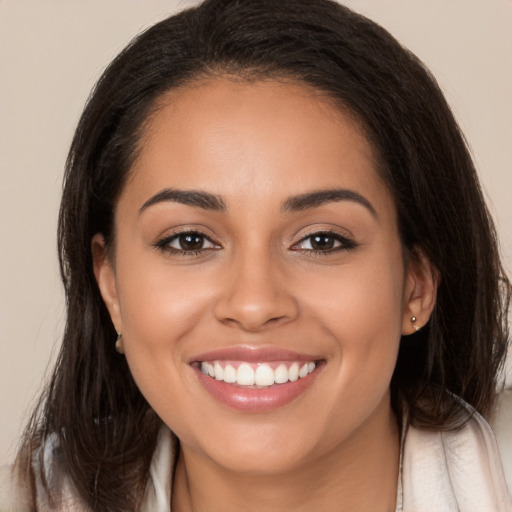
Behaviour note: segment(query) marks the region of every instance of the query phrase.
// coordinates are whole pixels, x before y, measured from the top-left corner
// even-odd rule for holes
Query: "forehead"
[[[209,140],[213,134],[212,130],[227,132],[228,124],[232,129],[231,137],[240,127],[240,123],[245,125],[241,135],[249,135],[247,123],[250,119],[251,135],[263,135],[271,129],[278,133],[280,128],[286,128],[280,132],[281,138],[290,140],[301,131],[303,136],[314,138],[324,137],[328,140],[343,133],[359,140],[361,149],[370,155],[372,152],[360,122],[341,102],[325,92],[303,83],[288,80],[264,79],[248,81],[238,77],[227,77],[199,79],[165,93],[157,100],[156,107],[146,123],[145,138],[146,143],[162,129],[169,130],[174,126],[180,131],[187,130],[183,135],[192,135],[195,140],[205,134]],[[338,128],[338,133],[333,132],[334,125]]]
[[[324,93],[306,85],[274,80],[246,81],[221,78],[199,81],[165,93],[160,99],[145,127],[141,140],[138,157],[132,170],[130,181],[137,183],[137,189],[153,188],[146,193],[155,193],[159,187],[204,188],[221,195],[240,194],[241,188],[266,195],[285,192],[290,195],[308,192],[313,188],[348,186],[364,189],[385,188],[377,173],[374,152],[359,122]]]

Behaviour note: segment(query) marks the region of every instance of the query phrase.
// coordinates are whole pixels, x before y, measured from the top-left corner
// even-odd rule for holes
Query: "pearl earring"
[[[420,327],[416,326],[415,323],[417,319],[415,316],[413,316],[411,317],[411,321],[413,328],[417,331],[421,330],[420,329]]]

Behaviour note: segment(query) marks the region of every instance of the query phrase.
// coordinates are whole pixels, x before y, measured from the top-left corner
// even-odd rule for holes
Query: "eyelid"
[[[163,251],[176,255],[194,255],[203,254],[210,251],[220,249],[221,245],[214,240],[212,236],[206,234],[203,229],[191,226],[189,227],[183,227],[175,228],[175,230],[169,234],[159,237],[157,241],[152,244],[154,248]],[[180,235],[195,234],[200,236],[209,242],[214,247],[208,247],[195,250],[190,250],[175,248],[170,245],[173,241],[179,239]]]
[[[158,240],[152,245],[156,245],[159,241],[168,240],[183,234],[189,234],[191,233],[200,235],[210,240],[214,243],[218,243],[214,241],[217,237],[217,234],[207,227],[201,224],[181,224],[176,226],[165,229],[160,232],[161,234],[156,235],[154,238]]]
[[[187,232],[181,232],[167,237],[166,246],[171,247],[173,242],[179,240],[180,236],[190,234],[198,235],[211,244],[212,247],[204,247],[200,250],[206,250],[219,245],[214,242],[207,236],[201,233],[193,231],[189,231]],[[173,247],[175,249],[184,252],[190,252],[189,250]]]
[[[329,254],[344,250],[350,250],[356,248],[359,244],[355,242],[352,236],[349,236],[331,228],[325,229],[313,229],[307,233],[303,234],[300,239],[291,246],[291,249],[297,251],[301,251],[309,253],[324,254]],[[335,239],[336,242],[339,242],[339,245],[327,250],[309,249],[299,248],[300,244],[315,236],[322,235],[329,236]]]

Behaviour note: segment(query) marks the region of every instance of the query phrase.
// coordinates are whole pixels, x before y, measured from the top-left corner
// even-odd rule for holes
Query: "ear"
[[[405,335],[413,334],[427,323],[434,308],[436,301],[437,290],[440,280],[440,275],[438,270],[422,250],[418,248],[414,248],[411,252],[407,265],[403,315],[402,322],[402,334]]]
[[[115,270],[108,253],[103,235],[98,233],[92,238],[91,247],[93,262],[93,267],[96,280],[101,294],[105,304],[109,312],[112,322],[117,333],[122,333],[122,323],[121,314],[117,291]]]

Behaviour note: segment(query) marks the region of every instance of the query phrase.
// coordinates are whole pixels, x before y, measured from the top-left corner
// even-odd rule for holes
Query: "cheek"
[[[125,354],[132,375],[138,387],[148,402],[165,422],[178,432],[186,432],[188,423],[196,412],[193,407],[194,401],[183,390],[192,388],[191,373],[187,364],[183,364],[187,357],[187,351],[197,326],[206,315],[211,303],[207,287],[199,287],[199,277],[186,269],[177,272],[169,266],[156,264],[153,258],[145,258],[139,254],[134,265],[132,259],[127,256],[118,262],[118,291],[123,322],[123,335]]]
[[[399,334],[401,330],[401,324],[403,301],[403,286],[404,280],[402,267],[392,260],[389,265],[367,265],[357,268],[353,267],[341,270],[335,274],[326,276],[323,281],[315,286],[311,283],[307,290],[303,291],[303,296],[307,298],[308,308],[312,309],[337,331],[343,333],[351,330],[362,333],[367,332],[380,331],[384,334],[390,330]],[[346,338],[354,340],[359,336],[350,336],[348,332]]]
[[[164,262],[155,262],[154,255],[145,256],[144,251],[131,255],[128,250],[117,260],[117,288],[122,319],[123,338],[125,354],[132,374],[141,391],[152,405],[157,405],[163,396],[167,400],[188,376],[185,372],[186,350],[195,331],[209,309],[212,302],[209,289],[197,273],[185,267],[177,270]]]
[[[339,275],[325,280],[322,286],[314,288],[315,292],[310,294],[307,307],[320,321],[323,327],[335,340],[336,348],[342,361],[339,377],[339,389],[353,388],[356,384],[363,389],[374,384],[378,386],[387,385],[394,369],[401,335],[404,279],[401,253],[393,257],[386,262],[381,258],[357,268],[340,269]]]
[[[128,342],[133,338],[133,344],[142,345],[155,348],[167,346],[171,343],[175,345],[190,331],[191,326],[195,325],[208,309],[211,301],[210,290],[197,274],[187,267],[179,268],[160,263],[155,264],[155,258],[148,257],[146,263],[142,256],[134,266],[129,259],[121,263],[118,275],[123,276],[118,285],[121,312],[123,319],[123,330]]]

